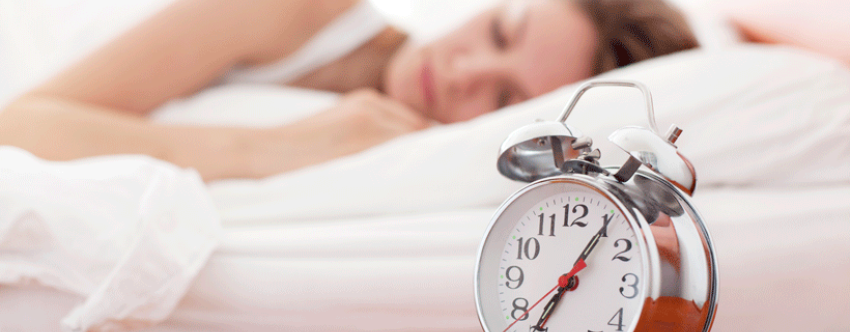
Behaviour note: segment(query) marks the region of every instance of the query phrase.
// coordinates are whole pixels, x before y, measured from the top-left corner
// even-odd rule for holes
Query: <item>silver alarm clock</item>
[[[693,167],[677,150],[674,144],[682,130],[673,125],[664,137],[658,135],[650,92],[642,83],[627,81],[593,81],[580,86],[558,121],[537,122],[518,129],[503,142],[497,168],[507,178],[531,183],[509,197],[497,210],[480,245],[475,275],[475,292],[478,315],[485,332],[516,331],[576,331],[709,331],[716,311],[718,279],[714,248],[703,220],[690,201],[697,181]],[[601,167],[598,162],[600,151],[592,148],[592,141],[566,123],[573,108],[587,90],[601,86],[637,87],[644,95],[650,128],[624,127],[611,134],[608,139],[629,154],[628,162],[619,167]]]

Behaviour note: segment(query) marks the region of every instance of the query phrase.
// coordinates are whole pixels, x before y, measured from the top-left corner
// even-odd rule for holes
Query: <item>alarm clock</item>
[[[485,332],[691,331],[709,331],[716,313],[718,278],[714,247],[702,218],[690,200],[697,182],[693,165],[678,152],[675,142],[683,130],[673,125],[664,136],[658,134],[650,92],[642,83],[630,81],[591,81],[579,87],[557,121],[540,121],[517,129],[503,142],[497,165],[500,173],[511,179],[530,183],[509,197],[493,216],[478,251],[474,285],[478,316]],[[650,127],[624,127],[610,134],[609,140],[628,154],[628,161],[618,167],[599,166],[600,150],[592,148],[592,141],[566,122],[580,97],[588,90],[603,86],[637,88],[643,93]]]

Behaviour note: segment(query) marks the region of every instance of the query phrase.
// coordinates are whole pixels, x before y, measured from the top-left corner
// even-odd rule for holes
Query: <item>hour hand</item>
[[[529,332],[541,332],[548,331],[548,328],[543,327],[548,320],[554,309],[560,300],[566,288],[560,287],[557,292],[547,304],[544,308],[543,314],[541,316],[536,325],[530,326]]]
[[[575,282],[573,278],[580,271],[586,267],[583,260],[581,260],[566,274],[562,275],[559,279],[558,288],[557,286],[558,291],[546,305],[542,314],[536,325],[532,326],[530,332],[548,331],[548,328],[544,327],[552,313],[566,291],[574,289]]]

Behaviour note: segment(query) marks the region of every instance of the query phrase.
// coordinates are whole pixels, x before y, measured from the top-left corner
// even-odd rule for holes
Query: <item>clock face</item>
[[[615,203],[599,192],[579,183],[556,181],[529,189],[515,197],[498,215],[482,248],[477,278],[479,310],[488,331],[575,331],[579,332],[600,331],[632,331],[645,301],[646,275],[644,247],[632,225]],[[586,266],[576,273],[571,285],[559,278],[572,270],[580,258]]]

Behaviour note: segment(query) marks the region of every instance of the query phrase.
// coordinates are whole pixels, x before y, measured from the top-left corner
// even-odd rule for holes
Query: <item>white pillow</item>
[[[640,63],[604,74],[603,79],[633,79],[646,83],[653,93],[660,131],[674,121],[684,129],[678,144],[681,153],[690,158],[698,172],[698,188],[729,185],[816,185],[850,181],[850,70],[833,60],[798,50],[773,46],[740,46],[721,51],[693,50]],[[506,180],[496,170],[497,151],[502,141],[511,131],[536,119],[556,119],[577,85],[573,84],[536,99],[463,123],[437,127],[403,137],[353,156],[262,180],[230,180],[211,184],[210,188],[224,221],[289,217],[302,219],[402,212],[443,210],[497,204],[523,184]],[[624,125],[645,125],[647,120],[639,92],[621,88],[605,88],[587,93],[568,122],[593,138],[603,155],[602,164],[620,164],[627,156],[607,141],[608,134]],[[207,94],[198,98],[215,98],[219,113],[232,113],[234,121],[257,116],[244,111],[244,100],[261,97],[267,104],[254,104],[256,113],[281,112],[289,103],[285,98],[275,99],[273,89],[257,90],[220,88],[214,96]]]
[[[217,86],[204,90],[189,98],[177,99],[169,102],[152,112],[151,116],[153,120],[163,123],[200,125],[207,126],[235,126],[262,127],[279,126],[326,109],[335,105],[339,97],[336,93],[272,85],[254,84],[233,84]]]
[[[685,16],[691,29],[699,43],[701,48],[712,50],[720,48],[732,47],[738,43],[742,43],[745,40],[741,34],[728,18],[723,15],[716,9],[711,6],[703,4],[704,5],[686,5],[682,6],[682,12]]]

